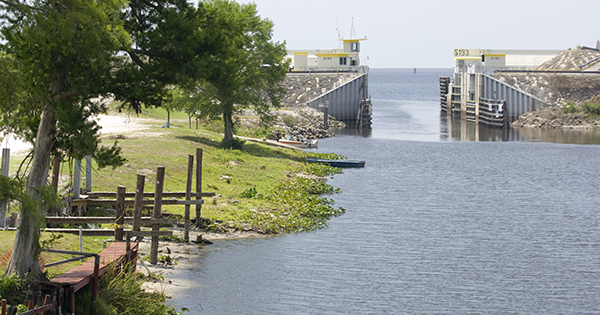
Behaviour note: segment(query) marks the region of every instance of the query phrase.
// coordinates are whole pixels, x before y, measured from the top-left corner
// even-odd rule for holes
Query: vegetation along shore
[[[1,262],[6,274],[0,280],[0,297],[8,301],[10,313],[23,310],[27,300],[37,305],[52,303],[51,315],[64,311],[80,314],[171,314],[181,312],[164,305],[165,294],[141,290],[146,279],[163,279],[139,259],[145,274],[143,279],[127,265],[102,270],[102,277],[96,281],[99,267],[74,259],[57,267],[47,262],[72,258],[65,253],[48,253],[47,248],[105,254],[114,250],[113,261],[121,261],[130,255],[124,245],[115,246],[105,237],[86,236],[79,240],[71,235],[42,232],[48,216],[117,216],[113,207],[77,207],[71,203],[78,192],[73,182],[74,162],[91,156],[93,163],[92,191],[116,191],[119,184],[129,192],[135,191],[138,175],[145,175],[147,186],[161,185],[164,191],[186,191],[188,156],[202,149],[202,192],[213,192],[215,197],[205,198],[191,238],[263,235],[302,231],[325,227],[329,218],[344,213],[344,209],[334,207],[326,195],[340,192],[324,181],[340,169],[303,162],[309,155],[299,151],[264,145],[279,131],[293,136],[324,137],[333,135],[327,130],[299,127],[303,121],[315,121],[319,116],[305,110],[281,111],[286,93],[293,94],[284,83],[289,67],[284,43],[272,41],[273,22],[259,16],[255,4],[241,4],[225,0],[206,0],[195,4],[177,0],[139,1],[106,0],[90,1],[59,0],[50,1],[1,0],[0,5],[0,31],[3,43],[0,47],[0,136],[18,137],[31,147],[23,156],[11,158],[8,175],[0,175],[0,202],[6,199],[7,211],[1,211],[17,229],[1,231],[0,238]],[[75,266],[89,273],[87,286],[71,285],[63,287],[47,281]],[[120,116],[126,129],[115,133],[101,131],[102,115],[110,111]],[[180,229],[185,207],[166,204],[152,213],[164,212],[177,223],[169,229]],[[157,261],[165,264],[174,264],[166,247]],[[164,219],[153,218],[152,239],[158,238],[158,227]],[[181,242],[181,234],[176,233],[161,241]],[[96,224],[96,228],[112,229],[122,227],[115,224]],[[159,180],[158,167],[164,167],[164,181]],[[145,122],[132,123],[130,117],[143,117]],[[235,135],[258,139],[254,142],[243,140]],[[132,214],[132,208],[125,208],[125,217]],[[334,153],[317,157],[338,158]],[[64,224],[55,224],[55,228],[68,227]],[[67,293],[77,291],[74,298]]]

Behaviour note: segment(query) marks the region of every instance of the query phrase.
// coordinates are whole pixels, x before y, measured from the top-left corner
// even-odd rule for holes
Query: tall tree
[[[103,105],[91,100],[106,93],[106,87],[111,78],[112,63],[115,57],[115,52],[130,40],[119,18],[126,0],[55,0],[51,1],[17,0],[0,0],[0,11],[2,20],[3,50],[5,54],[2,59],[4,66],[0,70],[18,78],[15,84],[0,90],[0,99],[11,101],[0,104],[3,122],[11,123],[3,126],[33,142],[33,157],[25,191],[36,203],[35,207],[21,206],[20,221],[13,250],[6,272],[24,276],[29,273],[35,278],[43,277],[38,263],[40,226],[45,208],[42,203],[42,192],[47,183],[51,151],[61,145],[71,151],[70,155],[77,158],[90,154],[119,154],[116,148],[99,150],[98,124],[89,118],[105,110]]]
[[[130,4],[123,14],[126,29],[132,38],[133,45],[123,48],[129,58],[123,58],[124,62],[116,73],[116,83],[113,89],[116,99],[124,101],[125,106],[129,106],[139,112],[143,106],[162,106],[165,100],[169,99],[173,86],[185,85],[196,81],[201,73],[205,57],[215,46],[204,42],[203,28],[206,22],[202,5],[196,8],[185,0],[130,0]]]
[[[199,81],[199,89],[201,93],[196,94],[196,102],[199,106],[200,116],[215,118],[222,118],[224,123],[224,146],[230,146],[233,140],[234,118],[241,110],[250,108],[255,110],[265,122],[272,118],[269,114],[271,106],[278,107],[286,90],[278,84],[285,78],[289,64],[285,59],[286,54],[285,43],[272,42],[272,21],[259,17],[255,4],[242,4],[226,0],[209,0],[204,2],[207,22],[204,31],[205,40],[218,46],[204,64],[203,80]]]
[[[90,101],[95,97],[110,94],[139,110],[142,104],[149,106],[160,106],[167,95],[168,87],[196,81],[204,56],[210,47],[201,41],[204,18],[202,7],[195,8],[185,0],[0,0],[0,14],[4,46],[0,58],[0,112],[3,124],[0,129],[13,132],[34,143],[34,151],[26,189],[27,194],[39,201],[48,176],[50,153],[54,150],[66,150],[67,155],[78,159],[92,153],[99,161],[117,165],[122,162],[117,145],[106,149],[99,146],[98,125],[91,117],[106,110],[102,104]],[[37,278],[42,276],[37,261],[39,242],[39,227],[44,208],[39,202],[35,209],[23,206],[21,210],[21,220],[7,273],[32,274]]]

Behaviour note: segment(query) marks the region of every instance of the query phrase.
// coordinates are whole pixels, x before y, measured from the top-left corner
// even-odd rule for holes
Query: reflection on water
[[[544,142],[574,144],[600,144],[600,131],[587,129],[560,129],[538,128],[506,128],[506,129],[490,127],[467,121],[463,119],[442,113],[440,119],[440,141],[509,141],[532,142]]]

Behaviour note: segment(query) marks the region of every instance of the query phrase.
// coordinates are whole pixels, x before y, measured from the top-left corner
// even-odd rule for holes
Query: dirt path
[[[151,128],[150,124],[152,120],[137,118],[138,117],[105,115],[100,115],[97,119],[98,124],[102,127],[100,131],[101,134],[129,134]],[[21,156],[27,154],[32,147],[31,144],[18,139],[12,135],[4,135],[1,144],[2,148],[11,148],[11,155]]]

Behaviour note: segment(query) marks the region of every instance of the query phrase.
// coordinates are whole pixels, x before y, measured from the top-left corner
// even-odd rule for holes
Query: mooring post
[[[323,106],[324,120],[324,129],[327,130],[328,130],[329,126],[328,125],[328,111],[329,101],[326,101],[326,103],[324,107]]]
[[[190,218],[190,206],[189,202],[191,199],[192,182],[194,165],[193,163],[194,159],[194,155],[189,155],[188,158],[187,180],[186,183],[186,198],[185,211],[185,215],[184,228],[185,226],[184,235],[184,241],[189,242]]]
[[[81,177],[81,161],[76,159],[74,165],[74,172],[73,193],[73,199],[79,199],[80,197]]]
[[[196,192],[201,194],[202,190],[202,167],[203,151],[201,148],[197,148],[196,153],[196,188]],[[202,225],[201,220],[201,209],[202,205],[201,204],[197,204],[195,205],[196,211],[196,227],[200,229]],[[196,197],[197,200],[202,199],[202,197]]]
[[[132,231],[140,231],[141,227],[141,221],[143,202],[143,198],[145,179],[145,175],[138,174],[137,177],[136,189],[135,193],[134,208],[133,216],[134,216],[133,226]]]
[[[116,204],[116,211],[115,234],[115,241],[123,241],[123,236],[124,214],[124,209],[125,199],[126,187],[118,185],[117,189]]]
[[[161,216],[162,198],[164,183],[165,167],[158,167],[157,170],[155,191],[154,200],[153,218],[158,220]],[[154,234],[151,238],[151,253],[150,264],[156,264],[157,262],[159,236]],[[152,224],[152,232],[159,232],[160,224]]]
[[[87,192],[91,192],[92,190],[92,157],[93,156],[89,155],[86,158],[86,190]]]
[[[2,152],[1,173],[4,176],[8,177],[9,175],[10,150],[9,148],[3,148]],[[7,209],[8,200],[7,199],[4,199],[0,200],[0,228],[5,228],[6,211]]]

